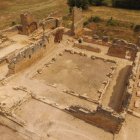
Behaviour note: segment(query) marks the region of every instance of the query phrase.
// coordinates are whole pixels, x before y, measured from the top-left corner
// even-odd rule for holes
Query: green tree
[[[79,8],[86,9],[88,9],[89,5],[89,0],[68,0],[68,2],[67,2],[70,7],[71,8],[75,6]]]

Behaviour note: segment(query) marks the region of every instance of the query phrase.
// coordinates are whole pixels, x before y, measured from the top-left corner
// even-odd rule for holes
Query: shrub
[[[134,28],[134,32],[140,32],[140,25],[136,25]]]
[[[114,17],[111,17],[107,22],[107,26],[110,26],[108,25],[113,26],[117,26],[118,24],[118,22],[117,21],[112,18]]]
[[[96,23],[101,22],[101,18],[98,16],[94,16],[96,17],[92,17],[92,21]]]
[[[85,26],[89,24],[89,21],[86,21],[82,24]]]
[[[140,9],[140,0],[112,0],[112,5],[115,7],[125,8],[132,9]]]
[[[88,18],[90,19],[86,19],[88,20],[84,22],[84,26],[88,25],[88,24],[93,22],[98,23],[102,21],[100,17],[99,16],[96,16],[92,17]]]
[[[14,21],[12,21],[11,26],[15,26],[16,24],[16,22]]]
[[[112,18],[114,17],[111,17],[107,22],[107,26],[117,26],[118,24],[118,22],[117,21]]]

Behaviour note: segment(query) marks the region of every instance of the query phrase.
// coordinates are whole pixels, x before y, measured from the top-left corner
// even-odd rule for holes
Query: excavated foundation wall
[[[39,40],[41,41],[37,41],[39,42],[35,44],[30,46],[30,47],[25,48],[27,49],[21,50],[14,58],[13,57],[9,63],[8,67],[9,69],[8,75],[10,75],[16,73],[29,66],[34,62],[43,56],[43,55],[46,50],[45,51],[46,47],[46,46],[42,40]]]
[[[12,74],[14,74],[18,72],[19,71],[20,71],[29,66],[33,63],[35,62],[45,54],[47,50],[46,48],[51,47],[53,46],[55,42],[55,38],[59,37],[61,35],[59,34],[58,33],[58,32],[64,30],[64,28],[63,27],[59,27],[54,30],[53,30],[48,33],[34,44],[19,51],[20,52],[15,52],[12,54],[8,56],[7,60],[9,64],[8,66],[9,70],[8,74],[6,75],[8,76]],[[63,34],[62,32],[61,36],[61,40],[60,40],[61,42]]]
[[[124,117],[119,114],[115,112],[111,109],[99,106],[98,107],[96,111],[94,112],[83,108],[78,106],[71,106],[68,110],[68,112],[74,116],[83,120],[89,123],[97,126],[98,127],[103,128],[103,129],[112,133],[118,133],[121,128],[123,123],[125,119],[125,117]]]
[[[134,44],[126,42],[128,41],[120,40],[114,40],[114,41],[108,51],[108,55],[117,57],[122,58],[124,58],[134,61],[137,53],[138,51],[137,46]]]
[[[135,61],[133,63],[133,67],[129,78],[128,85],[126,91],[124,95],[125,95],[123,98],[122,107],[122,111],[127,111],[130,104],[133,92],[135,82],[136,78],[136,75],[139,69],[140,54],[140,53],[137,53]]]
[[[9,63],[8,67],[9,71],[7,75],[8,76],[12,74],[14,74],[26,68],[38,60],[43,57],[46,52],[48,47],[52,47],[50,46],[54,43],[54,39],[53,37],[49,39],[49,42],[41,40],[40,40],[36,43],[22,50],[15,55],[10,57],[9,55],[10,60],[9,58],[8,63]]]
[[[82,49],[83,49],[94,52],[100,53],[101,51],[101,49],[97,47],[92,44],[88,43],[75,43],[74,46],[75,47]]]

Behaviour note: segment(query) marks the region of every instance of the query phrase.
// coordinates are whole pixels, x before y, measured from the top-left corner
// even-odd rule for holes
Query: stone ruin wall
[[[130,43],[126,42],[128,41],[122,40],[117,39],[115,40],[114,40],[112,44],[109,48],[108,53],[108,55],[117,57],[126,59],[133,60],[131,61],[135,60],[136,55],[138,51],[137,46],[137,45]],[[125,55],[128,55],[128,58],[126,58],[127,56]]]
[[[101,49],[97,47],[96,48],[93,44],[87,43],[75,43],[74,46],[75,47],[82,49],[83,49],[94,52],[99,53],[101,52]]]
[[[8,75],[14,74],[29,66],[34,62],[43,56],[43,55],[45,51],[45,43],[44,45],[42,41],[37,41],[39,42],[35,44],[30,46],[30,47],[25,48],[27,49],[22,50],[16,55],[12,58],[10,58],[9,64],[8,66],[9,70]]]
[[[93,31],[89,29],[83,28],[83,33],[84,35],[82,37],[84,42],[95,44],[97,44],[109,47],[108,54],[108,55],[117,57],[130,60],[133,61],[135,60],[136,55],[138,51],[140,39],[140,38],[139,36],[137,44],[131,43],[132,42],[127,42],[126,40],[115,38],[111,41],[109,36],[105,36],[99,37],[98,35],[94,34],[93,35]]]
[[[75,7],[74,7],[72,11],[72,26],[71,30],[73,35],[78,34],[81,30],[82,32],[83,26],[83,20],[82,9]]]
[[[132,43],[128,43],[127,41],[119,39],[116,40],[118,41],[115,41],[116,39],[113,40],[113,42],[109,42],[109,39],[106,38],[106,40],[103,38],[102,40],[96,39],[91,38],[93,37],[85,37],[83,38],[85,42],[98,44],[101,45],[107,46],[109,47],[108,54],[108,55],[121,58],[126,59],[130,59],[128,60],[134,61],[137,53],[138,51],[138,47],[137,45]],[[126,54],[128,51],[128,58],[126,58]]]
[[[130,108],[129,107],[132,97],[133,91],[136,78],[136,75],[139,69],[138,70],[140,58],[140,53],[137,53],[135,61],[134,60],[133,65],[129,79],[127,88],[125,94],[125,95],[123,99],[122,106],[122,111],[126,111]]]
[[[22,25],[18,26],[17,27],[19,34],[28,35],[29,35],[36,30],[37,30],[38,26],[38,25],[34,18],[32,14],[27,12],[28,13],[21,14],[20,16],[21,20],[21,24]]]
[[[41,27],[42,25],[43,27],[44,30],[49,29],[54,29],[61,26],[62,22],[62,20],[57,18],[51,17],[49,18],[47,18],[43,20],[39,23]]]
[[[52,17],[51,17],[44,19],[38,23],[36,21],[30,13],[25,13],[20,15],[21,20],[21,24],[22,25],[18,26],[17,27],[19,34],[29,35],[33,32],[38,29],[39,26],[43,26],[44,31],[46,29],[54,29],[61,26],[62,22],[62,20],[58,18]]]
[[[119,132],[122,126],[125,119],[126,118],[121,115],[113,111],[112,109],[100,106],[98,106],[96,111],[95,112],[78,106],[72,106],[68,108],[67,107],[66,111],[74,116],[83,120],[98,127],[103,128],[105,130],[110,132],[114,134]]]
[[[121,111],[117,112],[116,112],[112,109],[108,107],[101,106],[101,103],[99,103],[96,111],[92,111],[87,109],[80,106],[71,106],[67,108],[66,107],[66,111],[72,115],[85,121],[88,123],[92,124],[98,127],[103,128],[103,129],[112,133],[119,133],[120,130],[125,120],[125,116],[129,106],[131,99],[133,91],[133,88],[137,71],[138,71],[138,63],[140,59],[139,55],[137,53],[137,56],[134,62],[132,67],[130,67],[130,78],[128,78],[128,87],[127,85],[123,95],[121,103],[120,102]]]
[[[17,73],[19,71],[20,71],[29,66],[40,58],[43,57],[46,52],[48,48],[52,47],[54,45],[56,36],[59,35],[56,33],[65,29],[62,27],[60,27],[53,30],[45,35],[45,38],[43,37],[34,44],[30,46],[28,46],[25,48],[24,48],[18,52],[15,52],[8,56],[6,60],[7,61],[9,70],[8,75],[9,77],[9,75]],[[60,34],[63,35],[63,34],[64,33]],[[61,38],[62,40],[62,35]]]

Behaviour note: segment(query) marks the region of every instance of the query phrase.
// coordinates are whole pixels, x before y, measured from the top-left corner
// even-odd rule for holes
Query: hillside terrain
[[[116,8],[112,8],[110,0],[106,0],[111,5],[105,6],[95,6],[87,2],[88,7],[82,11],[79,6],[75,7],[75,0],[73,6],[67,4],[67,0],[0,0],[0,140],[134,140],[140,140],[140,135],[139,131],[140,125],[140,37],[140,11]],[[84,2],[89,0],[82,1],[78,0],[76,2]]]
[[[4,28],[12,25],[12,22],[18,23],[19,21],[19,16],[22,12],[29,11],[38,19],[41,19],[47,16],[49,13],[54,12],[61,10],[63,10],[63,12],[66,13],[67,5],[66,6],[65,0],[28,0],[1,0],[0,3],[0,29],[2,29]],[[62,8],[63,6],[63,9]]]
[[[11,26],[12,22],[14,22],[18,23],[19,21],[19,14],[25,11],[29,11],[33,13],[37,19],[41,19],[49,14],[49,13],[59,11],[64,14],[68,13],[68,8],[66,2],[68,1],[64,0],[29,0],[31,1],[23,0],[1,0],[0,5],[0,29],[2,29],[6,27]],[[91,16],[89,15],[95,16],[99,16],[102,18],[107,19],[111,17],[116,18],[114,19],[120,20],[126,22],[134,23],[136,24],[140,24],[140,11],[136,10],[129,10],[119,9],[108,7],[91,7],[86,13],[85,11],[86,16]]]

